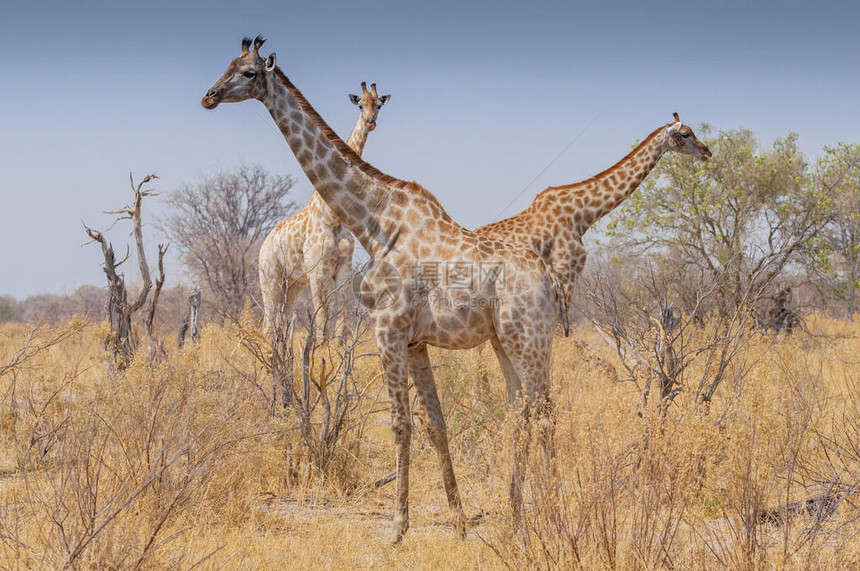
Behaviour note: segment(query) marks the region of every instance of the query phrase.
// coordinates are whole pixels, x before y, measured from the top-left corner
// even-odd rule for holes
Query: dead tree
[[[130,181],[134,197],[133,205],[105,213],[119,215],[118,220],[131,219],[133,227],[132,232],[135,242],[141,281],[140,287],[133,301],[129,301],[124,276],[116,271],[130,256],[129,250],[121,261],[117,262],[112,245],[105,238],[103,233],[85,226],[85,230],[91,239],[101,245],[105,261],[102,266],[108,281],[109,299],[107,308],[111,332],[105,341],[105,347],[113,356],[114,365],[120,370],[127,367],[137,346],[131,324],[132,316],[144,306],[152,286],[149,268],[145,254],[141,220],[141,205],[144,197],[157,195],[152,189],[142,189],[145,184],[159,177],[150,173],[136,186],[130,173]],[[157,346],[152,325],[157,304],[157,298],[164,281],[163,260],[167,247],[160,244],[158,248],[158,260],[159,276],[156,282],[157,288],[147,316],[146,331],[151,348]]]
[[[187,338],[190,336],[191,341],[195,343],[199,342],[199,317],[201,298],[201,293],[199,288],[195,287],[192,293],[188,298],[189,302],[189,312],[182,318],[178,335],[178,346],[181,347],[185,344]]]
[[[301,351],[301,381],[297,383],[293,380],[293,364],[294,360],[292,337],[295,329],[290,328],[287,344],[288,355],[285,369],[286,381],[281,388],[291,394],[282,398],[298,417],[300,432],[305,451],[309,454],[311,462],[318,474],[325,474],[340,451],[347,446],[341,436],[350,428],[349,416],[357,409],[361,395],[353,376],[357,347],[360,342],[362,329],[367,325],[362,321],[356,322],[353,330],[341,344],[328,344],[323,340],[319,340],[313,325],[313,314],[308,318],[309,328]],[[320,363],[318,372],[315,363]]]
[[[319,338],[314,327],[314,314],[309,306],[307,320],[307,335],[301,343],[301,353],[295,351],[294,339],[296,319],[291,319],[287,330],[275,334],[276,344],[268,336],[252,330],[241,330],[242,343],[260,366],[256,368],[252,382],[266,399],[273,415],[278,414],[278,401],[282,412],[295,420],[300,440],[299,453],[291,456],[296,459],[295,469],[291,468],[289,473],[298,478],[299,464],[305,465],[305,476],[328,474],[336,459],[347,455],[351,443],[344,435],[364,424],[355,417],[362,397],[367,388],[358,387],[353,373],[357,360],[366,357],[377,357],[375,353],[358,353],[358,348],[368,325],[365,313],[354,321],[349,332],[333,344]],[[272,382],[270,393],[257,379],[256,371],[262,369]]]
[[[658,272],[649,261],[637,268],[631,263],[624,265],[608,265],[584,274],[578,285],[589,305],[582,310],[592,321],[603,338],[615,351],[626,373],[620,380],[633,382],[642,398],[641,411],[650,408],[649,401],[657,406],[652,408],[662,415],[682,391],[689,394],[702,414],[709,415],[713,397],[720,385],[727,380],[736,388],[753,379],[749,374],[755,360],[742,357],[742,349],[762,332],[755,326],[755,308],[767,297],[770,283],[757,273],[751,275],[744,288],[736,290],[737,297],[730,310],[719,310],[720,283],[732,275],[718,274],[716,279],[710,274]],[[713,415],[716,424],[722,421],[732,401],[723,402],[724,408]],[[694,299],[685,303],[684,291],[694,291]],[[757,272],[772,272],[774,267],[765,264]],[[675,309],[679,305],[685,309]]]
[[[163,344],[157,338],[154,324],[158,301],[165,279],[163,263],[163,257],[170,245],[158,244],[158,276],[155,281],[155,287],[152,298],[147,311],[145,323],[145,332],[149,342],[148,355],[150,359],[162,359],[166,354],[166,349]]]

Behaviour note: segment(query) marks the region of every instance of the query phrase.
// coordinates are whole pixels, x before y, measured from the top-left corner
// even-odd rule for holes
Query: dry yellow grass
[[[452,454],[468,516],[480,514],[465,541],[457,540],[450,526],[435,455],[421,429],[415,431],[411,495],[412,526],[401,546],[388,544],[393,485],[374,488],[371,482],[393,471],[393,447],[376,358],[363,359],[355,370],[359,386],[368,386],[355,421],[366,422],[360,441],[354,426],[327,478],[315,478],[306,464],[292,418],[270,412],[263,372],[239,343],[237,330],[212,326],[203,329],[201,346],[175,350],[164,363],[146,364],[141,358],[123,373],[108,375],[101,343],[106,326],[69,324],[37,331],[36,343],[67,327],[78,327],[75,334],[0,375],[0,568],[92,568],[309,569],[394,568],[398,569],[607,568],[848,568],[860,565],[860,523],[855,490],[860,478],[860,325],[814,316],[808,320],[813,335],[756,339],[740,357],[751,367],[747,375],[725,381],[707,416],[697,409],[691,395],[683,391],[665,416],[637,408],[642,399],[631,384],[613,380],[611,351],[589,327],[578,328],[570,339],[557,338],[553,360],[553,392],[557,413],[554,468],[533,451],[526,491],[527,523],[523,534],[512,533],[506,504],[513,416],[492,351],[434,352],[437,381],[448,420]],[[808,511],[791,516],[779,507],[829,491],[837,509],[826,519]],[[9,362],[24,343],[31,327],[16,324],[0,327],[0,367]]]

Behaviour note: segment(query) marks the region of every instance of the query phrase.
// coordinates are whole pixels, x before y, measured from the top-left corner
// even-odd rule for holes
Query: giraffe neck
[[[380,221],[391,190],[386,182],[387,177],[366,163],[335,134],[280,69],[276,67],[273,73],[267,74],[267,87],[260,99],[272,116],[303,170],[319,195],[371,255],[380,250],[390,248],[388,232],[383,229]]]
[[[346,143],[358,156],[361,156],[369,135],[370,131],[367,127],[367,123],[360,114],[358,120]],[[339,218],[331,208],[329,208],[318,192],[314,191],[311,200],[314,204],[314,208],[319,211],[319,217],[326,226],[334,226],[341,222]]]
[[[631,152],[612,167],[589,179],[573,185],[559,188],[565,196],[563,200],[568,203],[576,203],[577,199],[582,199],[583,208],[576,208],[582,215],[575,222],[579,236],[581,236],[600,219],[612,211],[631,195],[654,168],[661,157],[668,149],[668,134],[665,125],[653,132]]]
[[[367,127],[367,124],[363,117],[360,115],[356,124],[346,143],[358,156],[361,156],[370,131]]]

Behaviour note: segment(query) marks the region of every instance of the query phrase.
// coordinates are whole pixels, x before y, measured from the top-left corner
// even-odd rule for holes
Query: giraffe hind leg
[[[455,517],[455,528],[460,537],[465,537],[465,517],[449,451],[446,424],[439,399],[426,345],[409,349],[409,371],[421,402],[425,410],[427,418],[427,429],[430,440],[437,454],[443,479],[444,486],[449,506]]]

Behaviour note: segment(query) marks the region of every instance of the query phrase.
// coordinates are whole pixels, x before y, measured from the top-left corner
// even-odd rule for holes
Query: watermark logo
[[[488,287],[497,292],[505,289],[506,272],[504,262],[438,261],[421,260],[413,263],[409,269],[410,277],[405,285],[404,278],[396,267],[386,261],[374,261],[365,269],[354,276],[352,284],[353,292],[360,303],[371,310],[384,309],[391,306],[403,293],[404,285],[411,290],[412,305],[427,304],[446,306],[454,305],[481,306],[491,303],[490,298],[485,299],[476,294]]]
[[[474,290],[488,285],[495,286],[495,290],[503,290],[505,286],[505,266],[503,262],[491,262],[449,261],[444,262],[434,261],[417,261],[413,266],[411,289],[418,291],[426,291],[440,288],[454,290]]]

